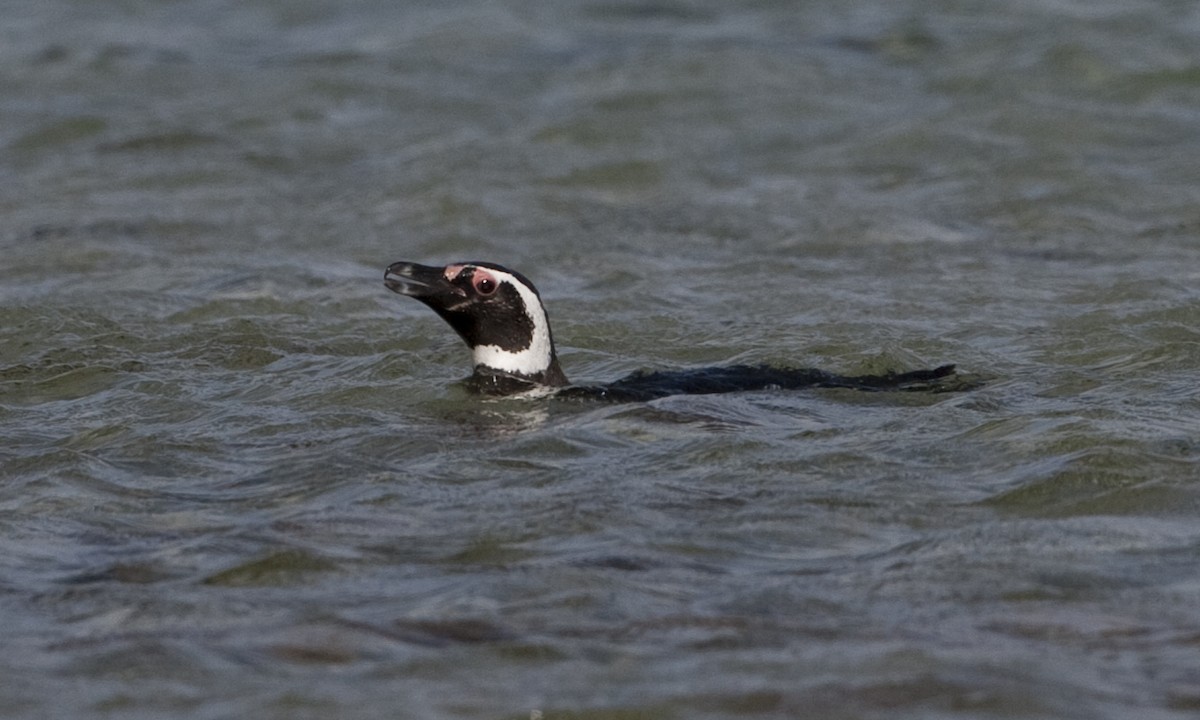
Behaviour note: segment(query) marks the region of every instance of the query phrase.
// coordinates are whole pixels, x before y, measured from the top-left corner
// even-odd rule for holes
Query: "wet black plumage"
[[[828,388],[845,388],[866,391],[919,391],[938,390],[938,381],[955,375],[955,365],[945,365],[934,369],[878,375],[842,376],[811,368],[782,368],[765,365],[734,365],[673,371],[638,372],[604,386],[574,386],[557,392],[557,397],[594,399],[622,402],[635,402],[682,394],[709,394],[777,389]]]

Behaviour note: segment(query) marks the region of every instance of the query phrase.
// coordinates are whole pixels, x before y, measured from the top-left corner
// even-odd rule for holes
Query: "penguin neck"
[[[535,291],[513,280],[511,284],[521,299],[522,321],[507,323],[507,331],[493,334],[480,332],[476,329],[461,333],[471,348],[476,376],[490,376],[516,378],[533,384],[556,387],[569,384],[557,358],[548,316]]]
[[[477,363],[474,368],[474,372],[468,383],[476,391],[490,395],[509,395],[532,391],[542,388],[560,388],[569,385],[569,381],[561,368],[557,358],[552,352],[545,368],[534,372],[520,372],[497,368],[486,364]]]

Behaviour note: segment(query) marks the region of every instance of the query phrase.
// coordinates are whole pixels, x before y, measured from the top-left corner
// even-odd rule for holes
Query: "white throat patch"
[[[527,315],[533,328],[533,335],[529,346],[525,349],[517,352],[507,351],[495,345],[480,345],[473,348],[474,365],[522,375],[533,375],[546,371],[550,368],[553,348],[548,318],[538,296],[527,286],[511,274],[491,268],[483,268],[499,282],[508,284],[515,288],[522,300]]]

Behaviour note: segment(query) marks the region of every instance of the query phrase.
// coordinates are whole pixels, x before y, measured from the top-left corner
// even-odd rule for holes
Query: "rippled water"
[[[282,0],[88,3],[13,0],[0,27],[0,496],[0,714],[7,717],[908,718],[1184,718],[1200,709],[1200,172],[1200,11],[1193,2],[705,2],[413,3]],[[618,405],[471,398],[457,382],[469,372],[467,351],[433,313],[381,286],[388,262],[500,261],[533,277],[550,307],[565,371],[579,382],[601,382],[639,369],[766,361],[854,373],[955,363],[986,385],[959,395],[757,392]]]

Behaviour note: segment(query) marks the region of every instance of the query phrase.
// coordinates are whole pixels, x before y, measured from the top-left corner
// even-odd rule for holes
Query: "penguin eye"
[[[481,295],[491,295],[497,288],[497,284],[495,280],[489,277],[482,277],[475,282],[475,290]]]

